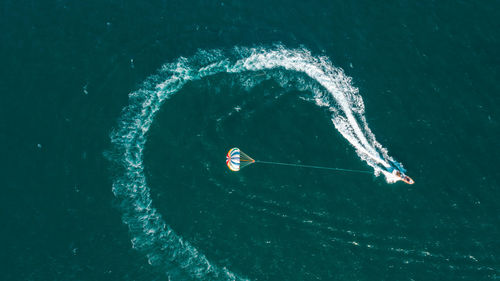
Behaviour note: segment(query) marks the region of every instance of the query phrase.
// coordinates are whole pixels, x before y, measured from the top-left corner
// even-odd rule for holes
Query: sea
[[[321,1],[95,0],[79,1],[57,0],[3,0],[0,5],[0,136],[2,156],[0,280],[7,280],[470,280],[500,280],[500,108],[500,1]],[[226,165],[226,153],[235,146],[258,161],[286,163],[293,166],[255,163],[233,173]],[[407,185],[389,172],[396,167],[416,182]],[[345,170],[328,170],[292,165],[311,165]]]

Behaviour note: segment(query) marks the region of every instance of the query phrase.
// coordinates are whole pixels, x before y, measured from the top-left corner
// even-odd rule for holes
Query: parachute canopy
[[[228,151],[228,152],[226,156],[226,163],[228,167],[231,171],[238,171],[243,168],[255,162],[256,161],[244,153],[238,148],[233,148]]]

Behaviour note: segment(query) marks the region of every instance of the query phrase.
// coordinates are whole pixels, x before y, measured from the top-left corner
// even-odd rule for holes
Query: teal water
[[[61,1],[3,2],[0,11],[2,70],[2,131],[4,174],[2,205],[3,237],[2,280],[495,280],[499,278],[500,195],[497,163],[499,126],[499,39],[498,2],[483,4],[466,1],[449,4],[432,2],[377,4],[369,2],[344,3],[268,2],[102,1],[80,3]],[[224,163],[226,151],[235,146],[260,160],[365,170],[374,174],[358,174],[256,164],[236,173],[229,171]],[[393,160],[401,164],[416,183],[410,187],[383,174],[383,162]]]

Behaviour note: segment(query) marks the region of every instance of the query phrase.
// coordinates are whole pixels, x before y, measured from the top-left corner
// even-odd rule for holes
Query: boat
[[[392,174],[396,176],[401,180],[406,183],[412,185],[410,184],[414,184],[413,178],[412,180],[409,176],[408,176],[400,172],[399,170],[395,169],[394,169],[392,173]]]
[[[393,161],[389,161],[389,167],[387,167],[387,171],[393,175],[399,178],[399,180],[400,180],[408,184],[414,184],[414,180],[405,174],[406,170],[398,163]]]

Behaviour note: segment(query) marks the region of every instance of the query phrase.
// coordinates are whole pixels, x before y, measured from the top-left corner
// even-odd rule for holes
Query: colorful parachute
[[[233,148],[228,151],[228,152],[226,156],[226,163],[230,170],[233,171],[238,171],[246,166],[250,165],[256,161],[244,153],[238,148]]]

